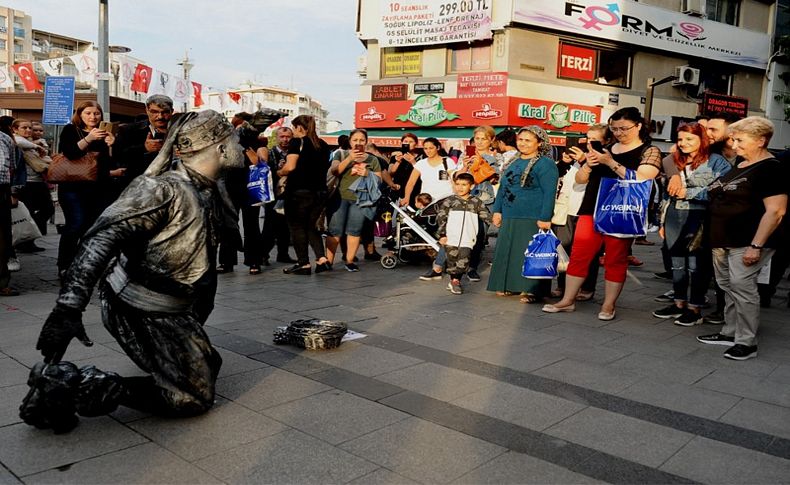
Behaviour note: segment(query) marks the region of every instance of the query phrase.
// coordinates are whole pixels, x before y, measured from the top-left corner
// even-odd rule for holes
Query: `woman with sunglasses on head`
[[[658,318],[673,319],[676,325],[691,326],[702,323],[701,311],[708,288],[710,276],[704,257],[709,259],[710,249],[702,237],[703,224],[708,215],[708,187],[717,179],[731,170],[729,162],[720,155],[710,153],[709,140],[704,126],[696,122],[680,125],[677,131],[678,137],[675,152],[664,159],[665,172],[670,172],[674,166],[682,181],[680,188],[668,190],[669,199],[663,219],[663,226],[660,233],[665,240],[672,262],[674,302],[665,308],[654,311],[653,315]]]
[[[628,106],[617,111],[609,118],[609,128],[617,142],[597,152],[590,143],[586,157],[587,163],[576,173],[576,183],[588,185],[578,213],[579,218],[574,237],[570,261],[567,272],[564,296],[558,303],[543,306],[543,311],[548,313],[571,312],[575,310],[576,296],[587,274],[591,259],[597,256],[602,244],[605,250],[604,266],[605,274],[605,298],[598,318],[605,321],[614,320],[616,313],[616,303],[624,284],[628,267],[628,255],[633,239],[618,238],[595,231],[593,218],[601,178],[625,178],[629,170],[635,171],[637,180],[652,180],[659,174],[661,163],[660,149],[650,145],[649,129],[637,108]]]

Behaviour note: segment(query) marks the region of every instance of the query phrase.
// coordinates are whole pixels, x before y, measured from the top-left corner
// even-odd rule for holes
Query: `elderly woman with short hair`
[[[729,346],[723,357],[735,360],[746,360],[757,356],[756,334],[759,326],[759,298],[757,280],[761,270],[770,260],[780,239],[777,229],[786,212],[788,196],[786,168],[766,149],[774,131],[773,124],[765,118],[752,116],[730,125],[728,131],[733,141],[733,148],[743,160],[708,188],[711,215],[709,233],[716,279],[726,296],[725,325],[719,333],[696,337],[702,343]]]

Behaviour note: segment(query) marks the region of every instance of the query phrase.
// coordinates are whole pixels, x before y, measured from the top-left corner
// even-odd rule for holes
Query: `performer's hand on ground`
[[[80,311],[57,305],[46,320],[40,333],[36,348],[41,351],[46,363],[51,364],[59,362],[65,353],[71,340],[76,337],[86,346],[92,346],[93,342],[87,336],[81,317]]]

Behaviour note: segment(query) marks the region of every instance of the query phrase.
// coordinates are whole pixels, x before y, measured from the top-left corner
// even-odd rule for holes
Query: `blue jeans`
[[[688,307],[693,308],[699,308],[703,306],[710,279],[704,266],[699,263],[697,253],[691,253],[686,256],[672,256],[672,267],[674,298],[676,302],[688,302]]]
[[[356,201],[351,201],[340,198],[339,206],[334,211],[331,216],[328,228],[329,233],[333,236],[338,237],[345,235],[358,237],[361,236],[362,229],[366,218],[356,204]]]

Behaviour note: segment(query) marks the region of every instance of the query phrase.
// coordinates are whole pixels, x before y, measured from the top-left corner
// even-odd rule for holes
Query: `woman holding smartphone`
[[[345,253],[346,260],[345,269],[350,272],[357,272],[360,268],[353,262],[360,244],[360,239],[363,225],[367,217],[358,205],[355,193],[350,190],[350,186],[361,177],[367,177],[371,172],[381,181],[381,168],[378,158],[366,152],[365,148],[368,141],[367,132],[361,128],[351,131],[349,141],[352,149],[335,151],[329,173],[338,178],[338,188],[339,196],[327,210],[329,221],[328,229],[329,235],[326,239],[328,265],[330,269],[342,236],[346,236],[346,249]]]
[[[60,275],[69,268],[76,253],[79,239],[93,224],[104,208],[103,192],[109,182],[111,158],[110,149],[116,139],[113,134],[98,127],[104,115],[101,107],[96,101],[85,101],[77,107],[70,123],[64,127],[60,137],[59,147],[64,156],[70,160],[78,160],[90,153],[95,153],[97,160],[97,177],[96,181],[58,183],[58,201],[64,213],[65,224],[62,230],[59,244],[57,265]]]
[[[593,217],[601,178],[625,178],[629,170],[634,172],[638,180],[652,180],[658,175],[661,165],[661,151],[650,144],[649,129],[637,107],[627,107],[616,111],[609,119],[609,128],[616,142],[605,148],[592,141],[588,144],[587,163],[576,173],[575,182],[588,185],[578,212],[579,218],[575,231],[570,260],[566,276],[565,294],[558,303],[543,306],[543,311],[548,313],[571,312],[575,310],[576,297],[588,273],[591,260],[597,256],[602,244],[604,248],[605,292],[604,301],[598,316],[598,320],[609,321],[616,317],[616,303],[624,284],[628,267],[628,254],[633,239],[619,238],[602,234],[595,230]]]

